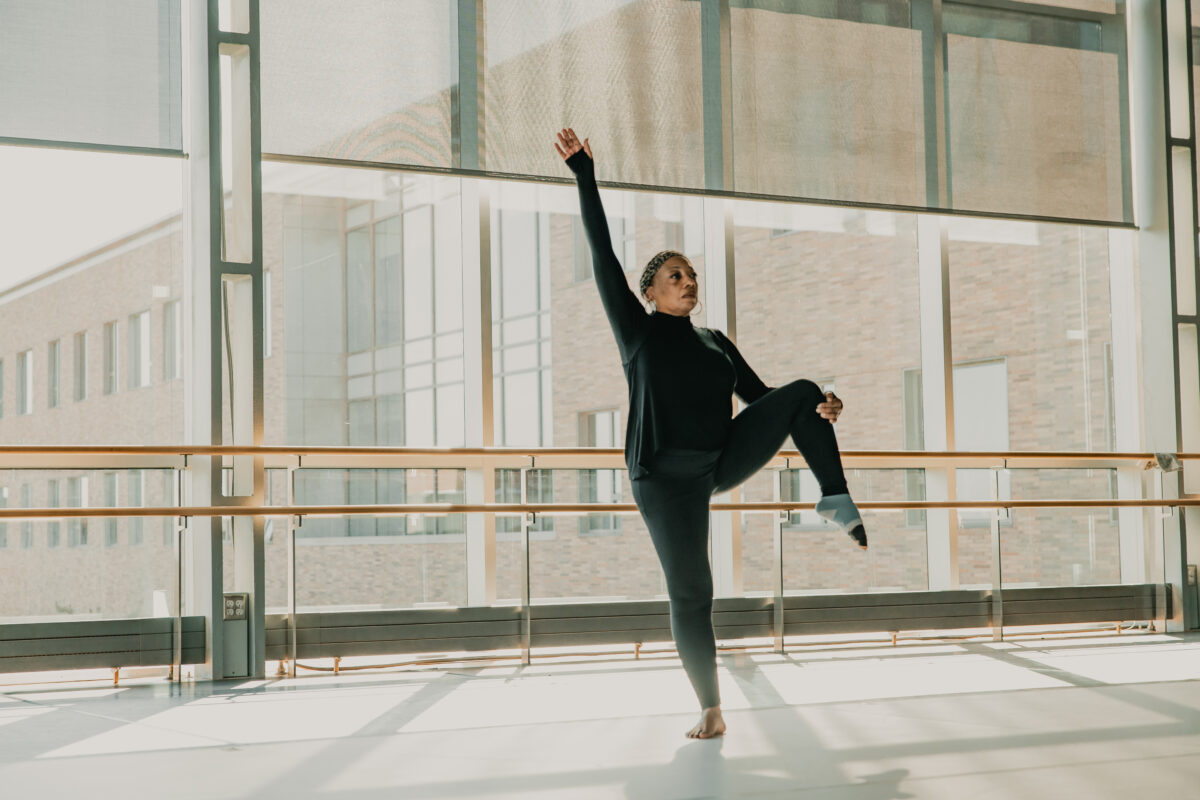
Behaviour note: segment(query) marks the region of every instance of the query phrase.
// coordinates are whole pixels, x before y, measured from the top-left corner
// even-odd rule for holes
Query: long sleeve
[[[594,173],[594,162],[582,149],[567,159],[566,164],[576,176],[583,224],[590,246],[596,283],[604,309],[615,336],[623,363],[628,361],[644,338],[647,325],[647,316],[628,284],[623,270],[613,250],[609,231]]]
[[[732,341],[719,331],[712,331],[721,343],[726,354],[730,359],[734,367],[736,378],[734,389],[735,393],[748,404],[754,402],[772,389],[766,386],[744,359]]]

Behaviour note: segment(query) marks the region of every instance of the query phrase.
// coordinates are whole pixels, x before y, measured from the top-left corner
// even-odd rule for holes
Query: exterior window
[[[607,448],[616,447],[620,434],[620,413],[617,409],[581,414],[581,442],[582,446]],[[579,470],[580,502],[614,503],[621,501],[621,473],[617,470]],[[580,519],[580,533],[587,533],[597,531],[620,531],[620,519],[617,515],[608,513],[594,513]]]
[[[132,470],[129,474],[129,507],[144,507],[145,487],[145,472],[141,470]],[[144,538],[144,517],[132,517],[129,521],[129,542],[131,546],[142,545]]]
[[[612,208],[607,217],[613,250],[626,272],[638,267],[636,255],[636,198],[623,193],[614,195],[602,191],[603,200],[606,209]],[[580,217],[574,217],[573,223],[574,279],[576,283],[593,279],[594,270],[584,228]]]
[[[3,405],[4,391],[4,367],[3,360],[0,360],[0,418],[2,418],[4,409]]]
[[[49,408],[57,408],[60,404],[60,368],[61,340],[54,340],[48,344],[47,357],[48,381],[47,386],[47,402]]]
[[[76,402],[87,399],[87,379],[88,375],[87,364],[87,334],[85,330],[74,334],[74,367],[73,374],[74,382],[73,397]]]
[[[80,476],[67,478],[67,506],[74,508],[81,508],[86,506],[87,494],[87,477]],[[67,521],[68,541],[68,547],[87,546],[87,520],[82,518],[72,518]]]
[[[162,489],[163,505],[173,505],[177,503],[176,496],[176,474],[172,471],[164,471],[162,475]],[[162,535],[163,545],[169,547],[174,545],[174,518],[164,517],[162,521]]]
[[[114,321],[104,324],[104,353],[103,366],[104,372],[103,391],[106,395],[115,393],[118,389],[119,351],[119,334],[118,323]]]
[[[904,449],[909,450],[924,450],[923,412],[923,399],[920,369],[908,369],[903,372]],[[920,501],[925,500],[925,473],[923,469],[905,469],[905,500]],[[927,521],[924,509],[911,509],[905,511],[906,527],[925,528]]]
[[[263,280],[263,304],[264,346],[264,358],[271,358],[273,350],[272,323],[272,286],[271,275],[270,271],[264,271]]]
[[[1005,451],[1009,449],[1009,426],[1007,366],[1004,360],[955,365],[953,371],[955,443],[958,450]],[[969,501],[983,501],[992,499],[991,469],[957,469],[956,474],[958,499]],[[958,513],[963,527],[988,527],[992,518],[992,510],[963,510]],[[1011,499],[1010,473],[1003,469],[999,475],[999,500]]]
[[[33,522],[30,520],[21,521],[20,527],[21,531],[21,547],[25,550],[33,547]],[[28,508],[32,506],[32,489],[30,484],[22,484],[20,491],[20,502],[22,508]]]
[[[953,369],[954,423],[956,450],[973,451],[1007,451],[1009,447],[1009,432],[1007,370],[1006,361],[1000,360],[955,365]],[[904,397],[905,449],[924,449],[921,370],[913,369],[904,372]],[[991,469],[957,469],[956,474],[956,493],[959,500],[972,501],[992,500]],[[925,500],[924,470],[908,470],[907,474],[906,499]],[[963,510],[958,513],[962,527],[988,527],[992,518],[991,510]],[[1011,499],[1011,481],[1008,471],[1001,471],[999,478],[999,499]],[[907,523],[911,526],[924,526],[925,512],[906,511]]]
[[[6,522],[0,520],[0,549],[4,549],[8,547],[8,526]],[[8,508],[8,503],[9,491],[7,487],[0,487],[0,508]]]
[[[128,379],[130,388],[138,388],[150,386],[150,311],[144,311],[130,316],[128,329],[129,337],[129,360]]]
[[[181,377],[182,365],[182,347],[180,305],[180,301],[176,300],[165,303],[163,321],[163,361],[164,367],[163,376],[164,380],[169,381]]]
[[[49,479],[47,486],[47,497],[46,508],[55,508],[59,507],[60,503],[59,481],[56,479]],[[61,533],[60,521],[54,520],[47,523],[47,547],[52,548],[58,547],[60,543]]]
[[[553,470],[528,470],[527,501],[531,503],[546,502],[553,502]],[[496,501],[502,503],[519,503],[521,499],[520,483],[521,471],[512,469],[496,469]],[[519,533],[521,529],[521,518],[514,516],[497,516],[496,521],[496,529],[498,533]],[[540,515],[531,528],[531,532],[549,532],[554,530],[554,517]]]
[[[118,477],[116,472],[108,472],[103,474],[104,503],[105,507],[116,507],[118,503]],[[105,546],[115,546],[118,542],[118,518],[108,517],[104,519],[105,539]]]
[[[33,399],[33,350],[26,350],[17,355],[17,403],[19,416],[32,413]]]

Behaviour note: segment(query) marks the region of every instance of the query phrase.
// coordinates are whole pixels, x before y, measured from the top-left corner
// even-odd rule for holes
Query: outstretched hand
[[[572,128],[564,128],[557,135],[558,142],[554,146],[559,155],[565,160],[582,149],[585,151],[589,158],[592,158],[592,153],[590,149],[589,141],[585,138],[581,143]]]
[[[832,423],[836,423],[837,419],[843,408],[843,402],[832,392],[825,392],[825,401],[817,405],[816,412],[824,419],[828,420]]]

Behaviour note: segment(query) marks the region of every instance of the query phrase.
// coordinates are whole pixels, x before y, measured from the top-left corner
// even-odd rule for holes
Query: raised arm
[[[555,148],[575,175],[578,187],[582,220],[591,250],[595,279],[602,303],[614,333],[623,363],[627,360],[637,348],[646,332],[647,316],[633,291],[629,287],[622,267],[615,255],[594,172],[594,163],[587,140],[580,142],[572,129],[565,129],[559,133]]]

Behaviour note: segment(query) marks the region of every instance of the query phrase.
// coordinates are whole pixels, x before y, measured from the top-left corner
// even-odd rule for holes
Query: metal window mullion
[[[730,0],[701,0],[701,49],[705,187],[710,190],[732,190],[734,185],[732,127],[731,28]]]
[[[948,138],[949,126],[946,107],[946,38],[944,33],[942,0],[913,0],[911,7],[911,26],[921,34],[924,121],[926,208],[945,208],[950,206]]]
[[[484,118],[482,101],[486,46],[486,34],[484,0],[458,0],[454,9],[458,80],[451,90],[451,134],[452,162],[456,168],[467,170],[481,170],[484,162],[483,153]]]

